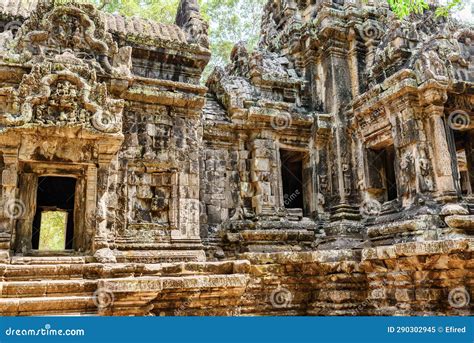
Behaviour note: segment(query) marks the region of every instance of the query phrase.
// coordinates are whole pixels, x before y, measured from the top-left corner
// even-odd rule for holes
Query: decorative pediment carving
[[[107,25],[101,14],[92,4],[80,4],[73,1],[55,5],[53,1],[40,1],[35,9],[19,29],[13,41],[8,44],[3,44],[4,48],[9,46],[9,50],[3,53],[4,60],[23,63],[37,64],[46,61],[54,61],[66,52],[87,63],[100,72],[111,74],[130,75],[131,49],[118,49],[117,43],[113,40],[112,36],[108,31]]]
[[[436,16],[434,9],[430,9],[421,14],[411,15],[408,20],[390,22],[376,50],[374,61],[368,67],[369,84],[377,84],[386,78],[403,69],[410,69],[415,71],[417,75],[417,82],[420,84],[428,80],[433,80],[445,83],[455,83],[465,81],[470,81],[469,75],[471,48],[474,35],[470,27],[453,19]]]
[[[106,84],[96,82],[96,75],[95,71],[82,66],[71,66],[67,68],[62,65],[50,63],[44,63],[33,67],[31,73],[24,76],[18,88],[6,87],[0,89],[0,96],[4,96],[6,100],[3,106],[3,111],[0,115],[0,123],[6,126],[40,125],[45,126],[53,125],[60,126],[75,126],[79,125],[105,133],[117,133],[122,131],[122,113],[124,104],[122,100],[115,100],[108,97]]]
[[[435,51],[431,50],[432,51],[427,51],[421,54],[421,56],[415,64],[415,71],[417,72],[418,82],[421,83],[429,79],[433,79],[439,81],[448,81],[447,69],[438,55]]]

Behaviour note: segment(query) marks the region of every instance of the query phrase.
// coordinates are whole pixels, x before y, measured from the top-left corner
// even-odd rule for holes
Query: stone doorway
[[[396,179],[395,168],[395,150],[393,144],[381,150],[383,164],[384,164],[384,175],[386,190],[387,201],[397,200],[398,196]]]
[[[71,164],[56,164],[36,162],[22,162],[20,165],[18,197],[17,201],[24,209],[22,216],[15,220],[14,250],[16,254],[32,256],[51,256],[87,253],[91,250],[95,232],[94,212],[97,193],[96,187],[97,181],[96,170],[94,166]]]
[[[74,219],[76,179],[69,177],[59,177],[47,176],[38,178],[36,205],[36,211],[33,222],[32,237],[32,249],[50,251],[73,250],[74,234]]]
[[[281,167],[281,173],[283,193],[283,197],[284,207],[288,209],[304,209],[304,196],[303,167],[304,153],[300,152],[280,149]]]

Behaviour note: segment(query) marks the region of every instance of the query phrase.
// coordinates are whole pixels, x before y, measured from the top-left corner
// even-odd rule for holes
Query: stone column
[[[351,89],[351,75],[349,67],[349,62],[345,52],[347,48],[346,42],[332,41],[322,57],[322,63],[325,74],[325,79],[326,91],[324,103],[326,109],[333,119],[332,134],[333,155],[331,157],[334,167],[332,172],[335,179],[333,183],[332,196],[332,203],[334,215],[334,220],[345,219],[355,219],[352,201],[354,196],[353,173],[353,169],[351,166],[351,156],[350,141],[347,129],[347,119],[344,110],[345,105],[351,101],[352,90]]]
[[[111,195],[109,191],[109,178],[111,175],[111,164],[113,155],[106,153],[100,153],[101,148],[106,149],[106,146],[99,146],[99,160],[97,172],[97,199],[96,222],[96,231],[94,237],[93,247],[94,255],[98,262],[103,263],[115,263],[116,259],[110,247],[109,240],[111,234],[110,230],[113,223],[109,223],[109,208]]]
[[[12,240],[14,242],[16,235],[15,229],[16,217],[20,218],[24,213],[25,209],[16,197],[16,193],[18,181],[18,162],[17,149],[2,148],[3,154],[3,158],[5,166],[1,175],[1,181],[2,193],[0,219],[0,263],[8,263],[9,261]]]
[[[424,108],[424,112],[429,119],[431,139],[433,151],[434,176],[437,187],[437,196],[444,199],[456,196],[456,190],[453,177],[452,158],[456,158],[451,155],[448,144],[445,125],[442,117],[444,114],[444,107],[431,104]]]
[[[276,210],[276,203],[275,196],[272,195],[272,187],[276,187],[272,183],[272,168],[273,168],[275,152],[274,144],[273,140],[257,138],[253,140],[251,147],[251,155],[250,178],[254,192],[254,195],[252,199],[252,206],[257,216],[258,215],[273,214]]]
[[[328,164],[328,146],[331,136],[331,117],[327,115],[323,115],[319,114],[315,119],[313,130],[313,147],[311,151],[311,158],[314,166],[312,180],[314,192],[312,194],[311,211],[318,220],[327,220],[329,215],[326,211],[326,203],[330,195],[330,178]]]
[[[405,94],[393,99],[385,105],[385,109],[388,113],[392,128],[392,134],[395,152],[395,163],[394,163],[396,178],[398,198],[401,202],[402,206],[411,206],[415,200],[416,196],[420,194],[420,178],[417,177],[417,166],[418,156],[421,155],[420,148],[426,144],[426,135],[421,132],[421,123],[418,119],[421,115],[421,111],[415,97],[410,94]]]

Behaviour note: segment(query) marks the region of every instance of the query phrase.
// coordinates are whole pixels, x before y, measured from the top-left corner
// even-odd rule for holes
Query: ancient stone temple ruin
[[[235,44],[228,67],[215,69],[204,84],[200,78],[210,58],[208,27],[195,0],[181,0],[174,26],[102,12],[91,5],[75,2],[0,0],[0,166],[0,314],[5,315],[473,315],[474,286],[474,32],[471,26],[434,15],[433,10],[398,21],[383,0],[269,0],[264,9],[260,42],[255,51],[248,51],[244,43]]]

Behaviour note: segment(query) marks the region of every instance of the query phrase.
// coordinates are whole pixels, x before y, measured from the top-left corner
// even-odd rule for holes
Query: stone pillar
[[[19,177],[19,188],[18,199],[8,201],[6,210],[9,217],[16,222],[15,233],[15,245],[14,250],[18,253],[27,253],[31,252],[32,248],[33,223],[36,211],[36,199],[38,184],[38,176],[33,173],[22,173]]]
[[[275,152],[274,141],[270,139],[255,138],[251,144],[251,152],[250,179],[254,193],[252,200],[252,207],[257,215],[272,215],[276,210],[276,199],[272,190],[276,185],[272,184],[272,180],[276,180],[276,178],[272,178],[272,171],[275,167]]]
[[[110,247],[109,241],[111,234],[111,228],[113,223],[109,222],[110,200],[111,195],[109,191],[109,178],[111,175],[111,164],[113,155],[105,153],[100,153],[101,148],[107,149],[105,146],[99,146],[99,160],[97,172],[97,195],[96,230],[94,237],[93,247],[94,257],[101,263],[115,263],[116,259]]]
[[[323,115],[319,114],[315,119],[313,130],[313,147],[311,151],[311,159],[314,166],[312,178],[313,188],[315,190],[312,194],[311,208],[311,212],[318,220],[323,221],[327,220],[329,215],[326,211],[326,202],[328,201],[330,194],[330,182],[331,178],[330,171],[328,167],[328,146],[331,136],[331,117],[327,115]]]
[[[319,152],[320,164],[318,187],[325,193],[330,193],[324,200],[320,197],[319,202],[324,201],[323,208],[330,211],[330,223],[324,223],[325,236],[318,246],[322,249],[357,246],[361,243],[363,235],[363,227],[359,224],[360,216],[355,189],[354,176],[354,170],[352,163],[351,139],[348,130],[348,122],[346,106],[351,102],[354,82],[352,78],[351,60],[347,53],[351,48],[347,39],[340,39],[341,35],[345,35],[335,27],[325,30],[325,34],[319,39],[325,43],[321,47],[322,84],[324,85],[324,109],[331,119],[331,134],[326,145],[329,152],[326,157],[322,146]],[[322,166],[326,158],[328,168],[327,173]]]
[[[0,263],[8,263],[10,255],[11,245],[14,240],[16,235],[15,228],[16,219],[24,215],[24,206],[20,203],[16,197],[17,186],[18,182],[18,162],[17,149],[2,148],[3,154],[3,159],[5,166],[1,175],[1,181],[2,193],[0,219]]]
[[[350,140],[347,128],[348,127],[346,115],[343,108],[352,100],[351,80],[351,76],[348,59],[345,52],[347,42],[331,41],[322,57],[322,63],[325,74],[325,83],[326,87],[325,100],[325,108],[332,117],[333,121],[332,130],[332,137],[333,155],[330,157],[333,162],[333,168],[332,173],[334,178],[332,186],[332,203],[334,216],[333,220],[355,219],[352,201],[354,197],[353,170],[351,166],[351,157]]]
[[[444,114],[444,107],[431,104],[424,108],[424,112],[429,119],[431,140],[433,151],[433,155],[432,159],[434,167],[434,175],[437,188],[437,196],[443,199],[450,198],[456,195],[456,190],[454,182],[452,163],[452,157],[449,148],[445,125],[442,117]]]

